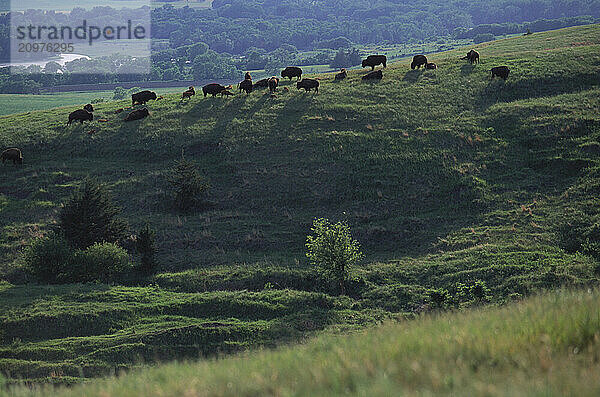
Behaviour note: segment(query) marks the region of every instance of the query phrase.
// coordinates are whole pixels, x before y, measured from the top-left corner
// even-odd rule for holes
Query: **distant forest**
[[[329,64],[339,66],[339,59],[347,59],[350,67],[358,61],[353,49],[364,45],[430,42],[442,38],[476,39],[524,32],[529,29],[533,32],[570,26],[600,22],[600,0],[435,0],[297,0],[214,0],[212,9],[178,8],[168,5],[152,10],[152,36],[155,41],[152,58],[152,74],[147,76],[74,75],[78,68],[86,68],[86,61],[79,61],[69,66],[59,75],[26,76],[9,78],[7,72],[0,73],[0,92],[35,93],[43,87],[61,84],[74,84],[127,81],[137,78],[152,80],[164,80],[237,78],[243,70],[275,70],[285,64],[307,65],[312,64]],[[9,15],[0,15],[0,63],[9,60]],[[86,11],[80,8],[73,11],[73,17],[111,13],[108,6]],[[43,17],[49,22],[63,23],[70,18],[67,14],[49,13]],[[107,60],[103,67],[112,68],[111,63]]]

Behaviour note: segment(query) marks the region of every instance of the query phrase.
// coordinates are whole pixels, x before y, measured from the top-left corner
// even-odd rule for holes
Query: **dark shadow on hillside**
[[[498,78],[490,79],[488,85],[481,93],[477,103],[480,110],[483,110],[497,103],[506,102],[510,102],[527,99],[574,93],[590,89],[600,85],[600,76],[594,73],[576,73],[568,75],[562,75],[551,78],[547,77],[534,79],[516,81],[509,76],[506,82]]]
[[[418,78],[422,75],[425,70],[426,69],[419,69],[415,70],[412,70],[406,73],[403,79],[403,81],[411,83],[413,83],[417,82]]]
[[[476,66],[477,65],[471,64],[465,64],[460,68],[462,76],[463,75],[468,75],[472,73],[475,70]]]

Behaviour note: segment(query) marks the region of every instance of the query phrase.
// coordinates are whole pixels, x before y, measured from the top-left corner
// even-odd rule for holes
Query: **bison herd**
[[[280,78],[274,76],[253,82],[251,74],[247,71],[243,79],[237,86],[240,93],[244,91],[248,95],[257,89],[268,88],[273,98],[279,85]],[[296,86],[298,90],[303,89],[307,92],[314,90],[317,95],[320,83],[317,79],[307,78],[302,78],[303,71],[300,67],[290,66],[281,71],[281,77],[291,80],[296,77]],[[375,81],[383,79],[383,73],[381,69],[375,70],[375,66],[382,65],[385,70],[387,66],[387,57],[383,55],[370,55],[362,61],[362,67],[371,67],[371,71],[362,77],[362,81]],[[93,121],[93,115],[94,109],[92,104],[87,104],[82,108],[69,113],[67,127],[75,121],[79,121],[81,125],[85,121]],[[235,94],[230,91],[232,85],[226,86],[216,83],[211,83],[201,88],[205,98],[209,95],[213,97],[219,96],[231,96]],[[151,100],[159,100],[163,97],[157,97],[156,93],[147,90],[132,94],[132,107],[136,105],[144,105]],[[0,157],[3,164],[7,161],[11,161],[15,164],[23,164],[23,158],[21,150],[17,148],[8,148],[1,153]],[[426,55],[415,55],[410,65],[412,70],[423,68],[429,70],[437,70],[437,65],[428,61]],[[126,122],[140,120],[149,116],[149,110],[145,107],[133,110],[122,120]],[[505,80],[509,77],[510,69],[506,65],[491,68],[492,79],[498,77]],[[480,62],[480,55],[477,51],[471,50],[462,59],[467,61],[472,65]],[[181,100],[190,99],[196,94],[194,87],[190,86],[182,95]],[[347,78],[347,69],[342,69],[334,76],[334,81],[338,82]],[[114,114],[120,114],[125,109],[117,109]],[[284,91],[290,91],[285,86]]]

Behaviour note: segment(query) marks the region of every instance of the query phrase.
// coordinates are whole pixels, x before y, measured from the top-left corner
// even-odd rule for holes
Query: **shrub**
[[[69,278],[69,274],[72,257],[72,251],[66,240],[61,236],[54,233],[49,236],[35,240],[32,245],[26,249],[24,257],[25,266],[30,273],[41,282],[52,283],[58,283]]]
[[[495,36],[493,34],[489,33],[483,33],[477,35],[473,38],[473,42],[476,44],[487,42],[495,40]]]
[[[590,256],[600,261],[600,223],[596,222],[593,218],[586,214],[579,212],[575,212],[557,227],[557,234],[560,247],[569,253],[580,252]]]
[[[155,238],[156,234],[155,231],[150,228],[149,224],[146,224],[144,228],[140,230],[140,231],[135,241],[135,247],[137,252],[140,256],[141,263],[140,264],[139,269],[144,272],[149,273],[154,269],[155,265],[155,261],[154,257],[156,250]]]
[[[61,231],[71,246],[82,249],[88,247],[97,242],[117,242],[125,237],[128,229],[128,223],[119,217],[120,209],[113,201],[106,187],[92,179],[86,178],[60,211],[58,225]]]
[[[438,289],[434,290],[429,291],[429,299],[433,307],[437,308],[441,308],[445,307],[450,300],[450,295],[448,291],[444,289]]]
[[[306,246],[308,250],[306,254],[312,264],[318,266],[325,275],[334,279],[339,286],[341,294],[345,295],[346,291],[345,286],[349,277],[349,268],[364,256],[361,252],[359,243],[351,237],[350,229],[347,223],[343,222],[332,224],[328,219],[314,219],[312,230],[313,235],[307,236]]]
[[[182,158],[172,170],[168,180],[174,191],[174,199],[176,208],[183,211],[186,211],[196,207],[201,203],[209,188],[208,182],[200,173],[197,168],[195,163]]]
[[[131,264],[127,252],[122,248],[112,243],[97,243],[84,250],[78,250],[74,253],[72,263],[72,274],[76,277],[72,281],[86,282],[89,281],[97,281],[108,282],[114,280],[115,277],[131,269]]]

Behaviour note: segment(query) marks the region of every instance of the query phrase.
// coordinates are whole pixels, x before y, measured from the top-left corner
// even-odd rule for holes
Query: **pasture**
[[[322,82],[318,95],[303,92],[284,80],[275,98],[261,91],[226,99],[197,96],[182,102],[180,92],[148,104],[150,118],[126,124],[113,112],[130,104],[128,100],[97,104],[93,123],[65,128],[66,116],[79,105],[0,117],[0,147],[19,146],[24,152],[24,166],[5,165],[0,173],[0,278],[0,354],[0,371],[12,379],[70,383],[163,361],[204,357],[301,340],[311,335],[352,330],[390,320],[402,320],[433,310],[432,293],[443,287],[455,298],[452,308],[506,302],[558,286],[585,287],[598,284],[598,262],[592,255],[562,250],[557,229],[570,214],[581,213],[598,220],[600,124],[600,26],[593,25],[474,45],[483,63],[473,66],[460,59],[471,47],[428,56],[440,69],[411,71],[407,60],[387,65],[382,82],[362,83],[361,76],[367,70],[351,70],[347,79],[335,84],[332,74],[314,75]],[[38,286],[22,268],[22,249],[52,228],[59,206],[87,174],[107,183],[135,233],[147,221],[157,230],[159,270],[151,277],[120,280],[114,284]],[[349,296],[340,296],[306,261],[304,243],[316,216],[348,221],[366,256],[353,270]],[[167,174],[181,154],[195,161],[211,183],[207,206],[201,211],[183,214],[173,210]],[[512,73],[507,81],[491,79],[489,68],[508,64]],[[475,282],[485,284],[483,296],[465,296]]]

